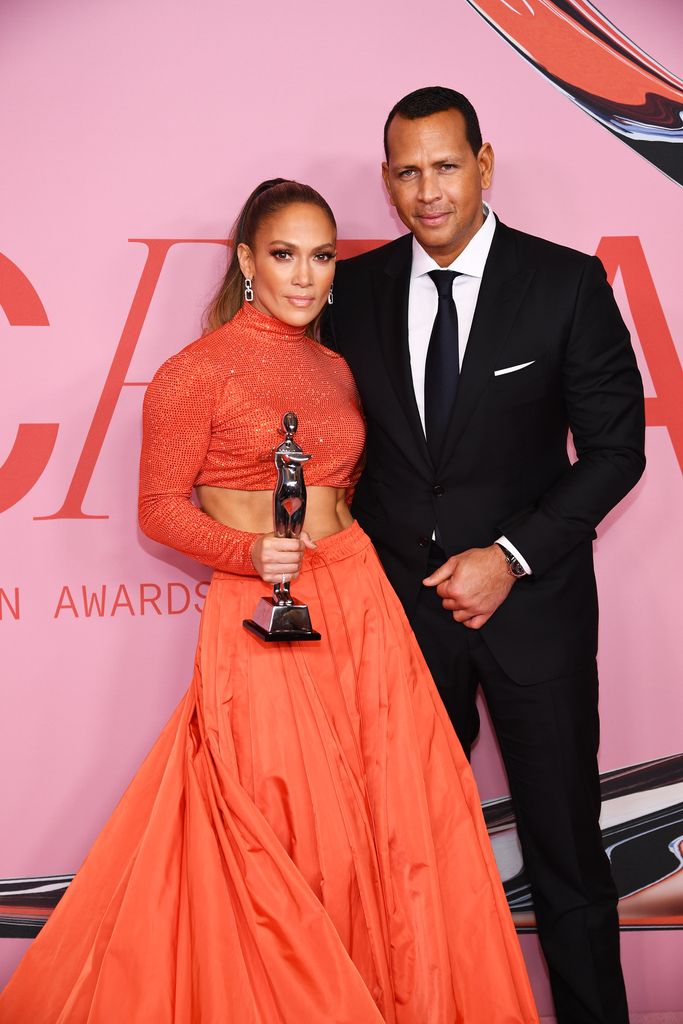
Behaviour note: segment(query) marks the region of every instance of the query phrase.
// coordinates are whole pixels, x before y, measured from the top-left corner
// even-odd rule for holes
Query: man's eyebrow
[[[455,155],[448,154],[439,157],[431,162],[430,166],[436,166],[448,163],[457,163],[458,159]],[[418,165],[410,163],[398,163],[394,165],[394,169],[401,171],[402,170],[415,170],[420,169]]]

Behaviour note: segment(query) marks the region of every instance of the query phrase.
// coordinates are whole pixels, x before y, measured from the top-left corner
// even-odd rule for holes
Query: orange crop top
[[[255,574],[249,552],[258,536],[218,523],[190,501],[193,487],[201,484],[240,490],[273,490],[276,479],[273,452],[284,438],[281,426],[283,414],[294,410],[300,421],[295,441],[313,457],[305,466],[306,484],[352,489],[359,475],[366,433],[358,395],[350,370],[342,357],[306,336],[303,329],[293,328],[245,304],[230,322],[186,347],[162,365],[147,389],[144,402],[139,504],[139,519],[142,530],[148,536],[219,570]]]

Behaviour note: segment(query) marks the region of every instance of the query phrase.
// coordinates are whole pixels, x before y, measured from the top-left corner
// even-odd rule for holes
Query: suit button
[[[444,495],[445,491],[444,487],[438,484],[433,487],[433,496],[440,497]]]
[[[420,536],[417,541],[419,546],[423,548],[426,548],[429,544],[430,543],[428,538],[423,536]]]

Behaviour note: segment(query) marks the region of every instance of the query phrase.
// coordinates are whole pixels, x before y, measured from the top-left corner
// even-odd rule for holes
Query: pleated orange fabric
[[[309,605],[321,643],[264,644],[240,626],[269,588],[260,579],[216,572],[203,611],[194,675],[189,690],[128,789],[67,892],[0,998],[2,1024],[324,1024],[529,1024],[537,1019],[527,976],[486,833],[474,780],[400,605],[365,534],[356,524],[310,551],[292,592]]]

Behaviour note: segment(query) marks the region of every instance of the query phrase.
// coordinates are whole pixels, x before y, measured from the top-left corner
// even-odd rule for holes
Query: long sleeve
[[[211,374],[203,373],[203,361],[186,349],[166,362],[157,373],[147,389],[143,409],[143,433],[140,472],[139,525],[147,536],[216,569],[247,575],[256,575],[250,555],[252,545],[260,535],[237,530],[217,522],[198,508],[191,500],[193,486],[203,465],[210,445],[214,387]]]
[[[544,496],[533,511],[505,526],[505,534],[529,562],[535,574],[541,574],[582,540],[593,537],[597,525],[637,482],[644,469],[644,405],[642,384],[628,334],[599,260],[593,257],[587,264],[579,291],[573,325],[566,352],[564,374],[564,391],[569,421],[578,459]]]

